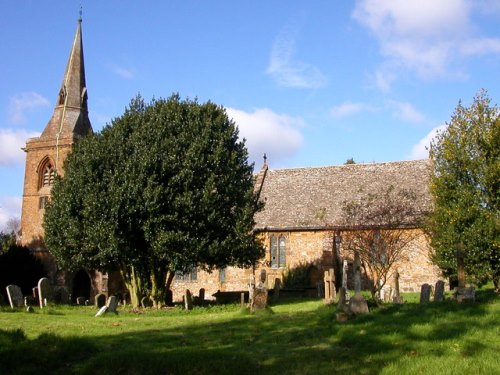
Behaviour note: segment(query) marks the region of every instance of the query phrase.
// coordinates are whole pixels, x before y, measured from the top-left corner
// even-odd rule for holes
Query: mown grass
[[[11,312],[6,307],[0,310],[0,374],[30,374],[34,373],[77,374],[284,374],[491,374],[500,373],[499,355],[500,351],[499,298],[490,290],[481,290],[476,303],[458,305],[452,300],[443,303],[388,305],[345,323],[338,323],[335,318],[335,306],[324,306],[320,300],[292,300],[280,301],[264,312],[252,314],[242,311],[238,305],[205,307],[187,311],[177,309],[165,311],[148,311],[138,314],[122,309],[118,315],[109,315],[94,319],[95,309],[91,307],[54,307],[29,313],[22,310]]]

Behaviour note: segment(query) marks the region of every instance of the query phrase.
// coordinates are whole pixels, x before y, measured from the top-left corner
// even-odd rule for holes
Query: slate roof
[[[342,227],[341,216],[341,209],[344,203],[353,200],[358,200],[369,194],[381,194],[391,185],[396,189],[413,190],[420,198],[413,203],[423,211],[428,209],[430,202],[428,186],[430,161],[425,160],[364,164],[355,164],[335,166],[272,170],[267,170],[261,187],[260,198],[265,204],[264,210],[256,214],[256,231],[273,230],[313,230],[327,227]]]

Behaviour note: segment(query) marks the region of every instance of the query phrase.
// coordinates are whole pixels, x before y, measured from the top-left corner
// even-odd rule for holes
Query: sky
[[[498,104],[500,96],[500,0],[402,0],[302,1],[298,0],[210,1],[179,0],[155,1],[110,0],[105,1],[33,0],[0,0],[0,231],[11,218],[20,218],[23,187],[26,139],[40,134],[52,115],[75,33],[81,5],[83,38],[90,119],[95,132],[123,113],[132,98],[139,94],[147,101],[177,93],[183,98],[197,98],[199,102],[211,101],[224,106],[238,126],[240,138],[245,138],[250,157],[257,171],[262,165],[265,152],[270,169],[338,165],[351,158],[360,163],[421,159],[428,156],[426,148],[436,131],[445,127],[460,100],[467,107],[481,89],[486,89],[493,105]]]

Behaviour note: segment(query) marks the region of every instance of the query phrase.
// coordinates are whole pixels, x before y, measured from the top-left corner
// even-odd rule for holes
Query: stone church
[[[320,282],[324,271],[334,267],[337,272],[341,260],[351,260],[342,245],[342,235],[354,229],[343,226],[339,219],[342,202],[359,199],[362,195],[379,193],[390,184],[398,188],[414,189],[426,198],[413,204],[427,206],[429,198],[428,188],[429,164],[427,160],[308,168],[270,170],[265,160],[263,167],[255,176],[255,192],[265,204],[265,208],[256,215],[255,235],[261,239],[266,249],[266,256],[252,269],[242,269],[230,267],[209,274],[195,268],[189,273],[176,275],[172,288],[173,301],[180,300],[187,289],[196,294],[202,287],[208,300],[215,292],[240,291],[247,290],[249,279],[263,269],[267,271],[267,287],[273,287],[276,279],[282,280],[291,270],[302,268],[306,273],[307,283],[312,289]],[[44,264],[48,276],[54,284],[68,287],[74,298],[80,295],[92,300],[97,293],[112,294],[122,294],[126,292],[119,276],[91,270],[81,270],[75,273],[70,273],[59,270],[53,258],[44,246],[42,225],[45,206],[50,198],[50,192],[56,174],[64,177],[64,162],[76,141],[92,131],[88,113],[81,21],[79,18],[65,73],[57,97],[53,114],[39,137],[28,139],[25,146],[26,162],[21,223],[21,244],[29,247]],[[422,283],[433,283],[439,278],[439,270],[428,260],[429,246],[423,234],[409,245],[409,257],[399,265],[401,291],[416,291]],[[407,229],[421,231],[417,226]]]

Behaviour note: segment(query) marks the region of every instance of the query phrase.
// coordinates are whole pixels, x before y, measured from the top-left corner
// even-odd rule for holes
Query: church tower
[[[50,198],[51,189],[56,175],[64,175],[64,161],[73,147],[74,143],[92,131],[88,115],[82,36],[81,16],[78,23],[67,65],[57,99],[53,114],[42,133],[39,137],[28,139],[25,146],[26,162],[22,205],[21,228],[21,244],[29,247],[45,264],[47,270],[53,262],[43,244],[44,231],[42,226],[45,207]]]

